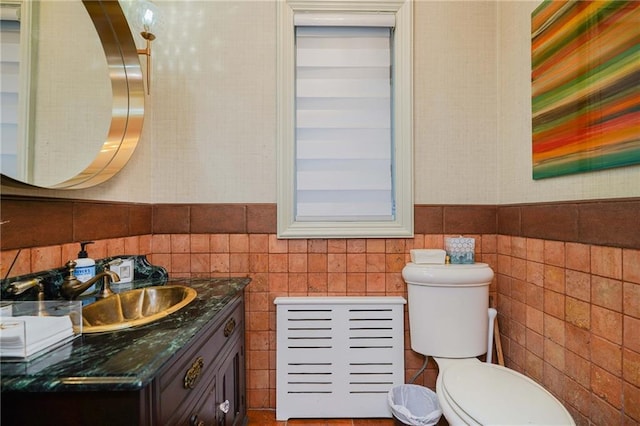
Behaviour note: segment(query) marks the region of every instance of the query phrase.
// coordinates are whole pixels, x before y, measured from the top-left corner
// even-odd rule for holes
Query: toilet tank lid
[[[405,281],[409,284],[425,285],[444,286],[465,286],[487,285],[492,281],[494,274],[493,270],[485,263],[463,264],[417,264],[410,262],[403,268],[402,275]]]
[[[443,389],[447,394],[449,400],[456,404],[455,410],[461,409],[470,417],[480,424],[495,424],[568,425],[575,425],[571,416],[564,406],[549,392],[531,379],[513,370],[497,365],[478,362],[450,366],[443,372],[442,383]]]

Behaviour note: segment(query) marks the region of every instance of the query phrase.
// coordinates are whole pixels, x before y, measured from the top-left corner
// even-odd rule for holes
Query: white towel
[[[411,262],[418,264],[444,264],[446,257],[446,251],[441,249],[410,249]]]
[[[0,318],[0,356],[7,357],[27,357],[50,346],[63,341],[73,336],[73,328],[70,316],[48,317],[22,316],[16,317],[4,317]]]

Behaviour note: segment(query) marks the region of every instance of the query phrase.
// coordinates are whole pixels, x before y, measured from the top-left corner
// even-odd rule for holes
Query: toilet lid
[[[529,378],[517,372],[498,365],[477,362],[469,364],[452,365],[443,372],[442,387],[454,410],[465,414],[478,423],[484,425],[521,425],[525,424],[544,425],[570,425],[575,424],[569,413],[559,401],[545,389]]]

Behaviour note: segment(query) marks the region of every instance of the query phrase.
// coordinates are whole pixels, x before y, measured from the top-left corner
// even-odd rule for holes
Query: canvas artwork
[[[545,0],[532,14],[532,144],[533,178],[538,179],[583,172],[640,164],[640,0],[570,1]]]

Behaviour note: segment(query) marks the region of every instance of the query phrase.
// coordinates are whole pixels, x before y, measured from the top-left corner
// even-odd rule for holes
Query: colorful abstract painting
[[[537,179],[603,169],[640,164],[640,0],[584,1],[545,1],[532,14],[532,82],[533,178]]]

